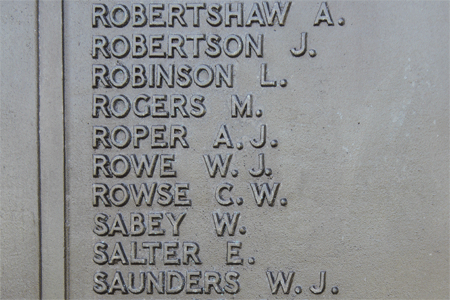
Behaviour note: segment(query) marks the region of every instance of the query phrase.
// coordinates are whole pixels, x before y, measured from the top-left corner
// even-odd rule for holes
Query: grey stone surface
[[[39,123],[41,182],[41,235],[42,245],[41,256],[42,284],[41,295],[43,299],[65,299],[65,275],[64,248],[65,244],[64,179],[64,156],[63,79],[63,58],[62,45],[63,41],[62,32],[62,1],[43,0],[39,2],[39,89],[40,106]]]
[[[449,299],[449,3],[396,1],[374,2],[329,1],[327,6],[320,2],[292,1],[284,26],[237,26],[234,18],[231,27],[207,25],[205,9],[200,11],[200,27],[193,26],[192,9],[185,9],[186,28],[175,21],[174,27],[116,27],[92,26],[93,3],[109,6],[109,13],[118,2],[86,1],[1,2],[1,288],[1,298],[88,299],[118,298],[197,299]],[[133,34],[152,35],[164,35],[160,52],[165,51],[169,34],[187,35],[195,33],[225,37],[234,34],[241,36],[264,34],[263,55],[228,57],[223,51],[216,59],[205,54],[206,44],[200,41],[199,57],[193,57],[193,41],[185,40],[186,59],[175,50],[174,58],[130,57],[93,57],[93,37],[103,36],[110,41],[119,34],[131,40]],[[142,64],[150,75],[149,65],[188,65],[194,69],[200,65],[233,64],[233,87],[217,86],[200,87],[195,83],[186,88],[175,82],[173,88],[162,82],[162,87],[104,87],[102,83],[93,83],[92,65],[123,66],[131,70],[132,65]],[[93,117],[93,94],[105,95],[110,99],[123,94],[133,103],[138,95],[166,95],[183,94],[187,98],[185,118],[179,109],[176,117],[138,117],[132,108],[126,117],[107,117],[97,108],[98,117]],[[102,199],[93,197],[95,185],[140,187],[142,183],[180,185],[188,182],[188,207],[164,203],[163,190],[156,191],[152,205],[135,205],[132,191],[127,204],[106,206]],[[136,125],[146,126],[165,125],[168,131],[178,125],[185,126],[187,146],[153,148],[148,136],[137,145],[103,147],[102,140],[93,138],[95,126],[109,129],[108,141],[117,126],[126,126],[132,134]],[[129,272],[133,273],[136,287],[141,272],[181,276],[200,270],[200,294],[187,294],[187,281],[179,294],[170,294],[170,280],[161,293],[148,294],[149,282],[144,282],[145,290],[135,294],[129,282]],[[133,165],[126,177],[107,176],[93,167],[95,155],[140,157],[159,155],[153,176],[136,177]],[[150,257],[144,242],[160,242],[162,247],[171,242],[196,242],[201,263],[173,264],[161,248],[156,249],[155,265],[148,264]],[[234,235],[217,233],[213,216],[241,213]],[[253,98],[252,116],[232,117],[233,94],[244,100],[249,93]],[[209,175],[206,154],[211,158],[233,154],[225,175]],[[266,198],[260,207],[253,193],[267,183],[270,189],[280,184],[272,207]],[[149,235],[148,215],[161,212],[164,235]],[[173,153],[176,176],[161,176],[160,159]],[[102,226],[110,226],[120,213],[130,234],[117,232],[101,233]],[[220,272],[223,291],[207,293],[207,279],[214,272]],[[271,289],[270,280],[280,272],[293,280],[288,291],[282,287]],[[130,218],[145,217],[146,233],[133,235]],[[203,95],[206,114],[197,118],[191,95]],[[225,124],[233,145],[213,145]],[[328,7],[334,26],[324,21],[314,26],[319,11]],[[187,213],[175,235],[169,216]],[[221,189],[223,201],[232,196],[232,205],[221,205],[215,195],[220,184],[232,190]],[[119,242],[128,261],[117,257],[106,263],[101,256],[120,253]],[[263,86],[262,66],[266,66],[266,80],[277,80],[277,86]],[[169,3],[186,5],[186,1],[165,2],[162,19],[167,21]],[[238,251],[243,264],[232,264],[237,254],[227,259],[227,251]],[[254,2],[243,1],[244,23]],[[134,241],[137,247],[136,256],[147,262],[132,261]],[[307,41],[304,54],[300,46],[302,32]],[[266,133],[266,144],[258,145],[261,131]],[[265,171],[257,172],[264,154]],[[132,1],[120,1],[132,11]],[[234,272],[240,274],[238,279],[225,276]],[[240,291],[230,291],[238,281]],[[264,17],[263,1],[258,2]],[[143,3],[149,13],[149,1]],[[206,80],[204,71],[198,80]],[[124,140],[123,130],[117,140]],[[176,250],[182,262],[181,249]]]
[[[38,200],[39,191],[38,160],[38,110],[37,93],[38,89],[37,70],[37,16],[36,3],[29,1],[0,1],[1,25],[1,85],[0,89],[1,113],[0,151],[1,161],[1,277],[1,299],[15,299],[24,298],[35,299],[39,297],[40,277],[39,217]]]
[[[93,284],[92,275],[104,271],[108,276],[96,278],[112,286],[116,271],[120,271],[128,287],[128,272],[138,272],[178,270],[186,276],[188,270],[216,271],[223,275],[230,270],[239,272],[240,292],[235,294],[192,295],[196,298],[275,299],[317,297],[334,299],[391,298],[445,299],[449,297],[448,104],[449,95],[448,2],[328,2],[335,26],[313,25],[320,3],[294,1],[284,26],[214,27],[207,25],[203,14],[200,27],[192,27],[192,11],[186,14],[188,26],[134,28],[129,24],[122,28],[92,28],[89,3],[65,2],[67,198],[69,206],[69,295],[74,298],[104,298],[93,293],[93,286],[102,291],[102,284]],[[165,35],[160,52],[167,48],[167,34],[214,33],[224,38],[230,34],[264,34],[264,57],[208,57],[202,45],[199,58],[192,58],[192,42],[185,41],[188,58],[182,58],[175,52],[175,58],[106,58],[100,53],[97,60],[91,57],[93,35],[103,35],[110,41],[114,36],[122,35],[130,39],[135,33]],[[166,68],[170,64],[197,65],[234,64],[234,83],[232,88],[173,86],[132,88],[131,83],[123,88],[92,87],[92,64],[103,64],[109,68],[122,65],[130,69],[132,64],[160,64]],[[122,93],[132,101],[141,93],[150,95],[199,94],[205,97],[206,115],[200,118],[139,118],[132,112],[123,118],[92,117],[92,94],[101,94],[111,98]],[[92,184],[139,184],[144,183],[189,183],[190,207],[163,206],[157,203],[135,207],[132,196],[124,207],[93,205]],[[166,265],[161,251],[157,250],[155,265],[131,265],[120,262],[100,265],[93,262],[94,243],[104,242],[109,246],[104,252],[111,256],[116,242],[122,242],[126,255],[130,255],[132,242],[137,242],[138,257],[147,257],[148,250],[141,248],[142,242],[195,241],[200,245],[201,265]],[[135,125],[158,125],[186,125],[189,148],[151,149],[149,139],[143,140],[137,149],[132,143],[125,148],[92,146],[93,126],[106,126],[111,132],[115,126],[124,125],[132,132]],[[151,178],[135,176],[133,169],[123,178],[106,178],[101,171],[96,179],[93,175],[93,154],[107,155],[112,159],[115,155],[176,154],[177,178],[160,178],[159,171]],[[120,212],[129,227],[131,212],[145,215],[152,212],[186,213],[179,236],[174,236],[165,215],[161,226],[167,231],[165,236],[123,236],[119,233],[102,236],[93,233],[95,214],[108,214],[108,225]],[[241,212],[238,228],[246,226],[245,235],[237,230],[235,235],[217,237],[212,217],[214,212]],[[238,177],[231,176],[210,178],[202,155],[233,154],[229,172],[238,169]],[[265,184],[281,183],[274,206],[257,206],[253,198],[251,184]],[[280,291],[272,295],[266,271],[295,272],[289,296]],[[253,95],[254,113],[252,118],[231,118],[230,95],[238,95],[242,101],[249,92]],[[217,186],[224,183],[234,184],[231,196],[244,198],[243,205],[220,206],[213,196]],[[243,265],[226,265],[226,248],[229,241],[241,241]],[[234,147],[212,147],[222,124],[227,125]],[[285,87],[261,87],[260,66],[266,62],[268,79],[288,81]],[[257,167],[259,153],[264,153],[270,176],[253,177],[248,170]],[[290,49],[299,46],[301,32],[307,32],[307,53],[300,57],[291,56]],[[267,125],[267,144],[261,148],[251,147],[250,140],[258,138],[261,124]],[[309,288],[318,283],[320,271],[326,271],[326,290],[318,297]],[[191,297],[184,288],[179,295],[153,295],[163,299]],[[139,295],[127,294],[127,299],[148,296],[145,291]],[[118,287],[114,292],[114,297],[125,298]],[[269,140],[279,140],[276,148],[269,147]],[[252,3],[245,2],[245,19]],[[339,294],[332,294],[332,286],[338,286]],[[260,118],[255,115],[258,108],[264,112]],[[296,295],[296,286],[301,286],[302,294]],[[344,27],[338,24],[339,18],[345,18]],[[242,151],[236,148],[238,142],[244,143]],[[255,257],[255,264],[247,263],[250,257]],[[167,8],[161,16],[166,21]]]

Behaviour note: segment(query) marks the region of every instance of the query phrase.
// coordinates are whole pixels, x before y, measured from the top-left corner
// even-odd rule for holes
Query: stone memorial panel
[[[52,214],[63,218],[49,202],[42,203],[42,247],[51,248],[57,237],[65,238],[65,263],[52,278],[44,268],[61,255],[42,251],[43,294],[52,294],[52,282],[62,278],[67,299],[333,299],[390,298],[445,299],[449,297],[449,117],[449,2],[373,1],[369,2],[327,1],[62,1],[62,14],[52,19],[54,6],[40,3],[40,27],[50,30],[52,21],[62,23],[61,32],[41,30],[40,42],[41,64],[55,57],[63,62],[63,80],[50,74],[60,63],[41,69],[41,92],[64,96],[64,133],[49,130],[64,138],[64,159],[51,151],[51,136],[41,136],[41,147],[47,155],[40,168],[46,169],[53,157],[65,175],[42,171],[44,201],[52,187],[65,186],[64,216],[65,234],[52,234]],[[43,97],[47,123],[41,121],[41,128],[52,127],[50,106]],[[61,57],[51,51],[52,38],[62,45]],[[51,85],[52,78],[63,83],[60,90]]]

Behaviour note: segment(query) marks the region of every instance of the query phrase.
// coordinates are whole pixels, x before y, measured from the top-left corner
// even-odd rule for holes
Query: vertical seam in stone
[[[41,210],[41,165],[40,160],[41,156],[40,145],[40,86],[40,37],[39,30],[40,32],[39,21],[39,4],[40,0],[36,0],[36,54],[37,58],[36,68],[37,90],[37,97],[36,95],[37,103],[37,173],[38,177],[37,182],[37,195],[38,227],[38,238],[39,248],[38,252],[39,260],[39,280],[38,278],[39,286],[39,298],[42,299],[42,233]]]
[[[67,223],[68,211],[68,204],[66,194],[66,140],[65,138],[66,134],[65,111],[65,68],[64,33],[64,20],[64,0],[61,0],[61,40],[62,62],[61,60],[62,68],[62,91],[63,127],[63,164],[64,184],[63,188],[64,196],[64,278],[64,291],[65,299],[69,299],[69,284],[70,286],[69,277],[69,243],[68,239],[69,235]]]

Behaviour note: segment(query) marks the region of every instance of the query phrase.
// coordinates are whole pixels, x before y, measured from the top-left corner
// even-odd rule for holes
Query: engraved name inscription
[[[274,178],[277,167],[271,159],[268,149],[283,147],[265,116],[272,113],[257,107],[265,101],[252,92],[238,93],[234,88],[240,79],[243,63],[259,64],[253,79],[258,89],[288,88],[288,79],[271,77],[271,71],[277,67],[265,61],[265,44],[278,42],[267,38],[264,30],[271,27],[282,31],[290,17],[291,7],[301,2],[285,1],[172,3],[147,1],[147,3],[93,3],[90,12],[92,19],[92,44],[84,48],[92,61],[92,68],[85,74],[92,77],[92,124],[90,128],[92,132],[92,170],[91,201],[96,213],[86,221],[92,223],[92,263],[99,267],[93,276],[93,291],[98,294],[199,294],[234,295],[245,289],[243,268],[259,263],[257,251],[248,257],[242,254],[246,244],[238,239],[253,229],[254,224],[245,224],[245,216],[251,213],[245,206],[282,213],[281,208],[288,206],[283,183]],[[183,239],[186,233],[203,229],[189,227],[190,211],[201,200],[191,196],[192,192],[203,189],[206,184],[214,187],[208,191],[213,204],[207,214],[217,242],[223,243],[223,257],[215,262],[217,268],[202,268],[207,250],[201,240]],[[258,277],[267,283],[267,293],[276,294],[302,293],[302,287],[295,284],[295,273],[267,266],[266,273]],[[318,56],[316,49],[308,48],[308,33],[300,30],[288,36],[294,42],[284,53],[300,60],[307,52],[311,58]],[[222,112],[228,118],[207,123],[207,127],[215,129],[215,135],[209,140],[193,129],[193,124],[205,122],[212,108],[217,108],[220,101],[229,109]],[[192,160],[197,159],[208,178],[204,183],[185,175],[180,177],[179,167],[184,161]],[[335,26],[328,3],[323,1],[312,14],[312,26]],[[307,289],[312,296],[326,291],[326,271],[318,271],[318,280]],[[232,127],[245,119],[255,121],[244,130],[252,138],[247,142]],[[251,157],[252,165],[243,167],[237,155],[240,150]],[[247,191],[236,188],[240,175],[248,180]],[[200,138],[204,145],[201,151],[192,151],[192,143]],[[226,28],[226,34],[217,34],[212,28]],[[340,290],[334,285],[330,291],[336,295]],[[337,23],[342,26],[346,23],[342,17]],[[221,211],[225,206],[232,211]],[[242,66],[237,67],[237,58]]]

